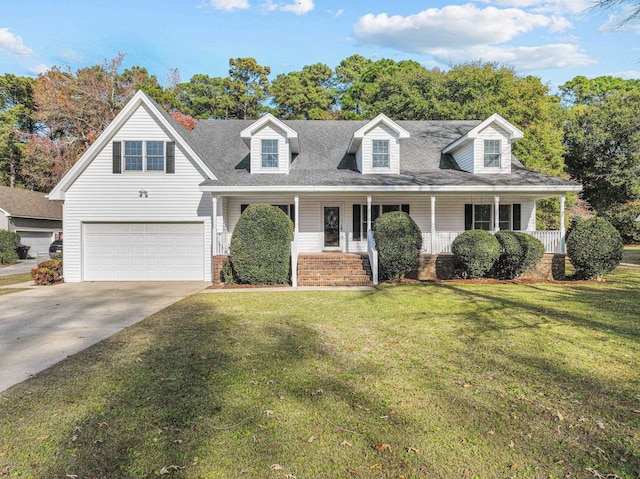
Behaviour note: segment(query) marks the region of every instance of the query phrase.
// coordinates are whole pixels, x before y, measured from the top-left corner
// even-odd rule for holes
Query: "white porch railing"
[[[456,237],[462,233],[460,230],[455,232],[436,232],[434,236],[430,233],[422,233],[422,252],[430,254],[451,253],[451,244]]]
[[[298,287],[297,278],[297,274],[298,252],[298,235],[294,235],[294,239],[291,243],[291,277],[292,287]]]
[[[373,231],[369,230],[367,234],[367,252],[372,273],[372,281],[374,285],[378,285],[378,252],[376,248],[375,241],[373,235]]]
[[[536,238],[542,242],[545,248],[545,253],[561,253],[561,232],[557,230],[550,230],[546,231],[522,231]]]
[[[422,253],[432,254],[451,253],[451,245],[453,241],[462,231],[456,232],[436,232],[434,236],[430,233],[422,233],[423,244],[422,249]],[[522,231],[536,238],[542,242],[545,248],[545,253],[557,253],[561,252],[561,231]]]
[[[222,233],[217,233],[216,237],[217,236],[215,244],[215,255],[228,255],[230,252],[230,244],[232,233],[226,232]]]

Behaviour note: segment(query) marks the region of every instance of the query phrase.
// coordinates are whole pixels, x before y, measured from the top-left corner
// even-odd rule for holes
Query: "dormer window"
[[[278,140],[274,139],[261,139],[261,152],[262,160],[261,164],[263,168],[278,168]]]
[[[389,140],[372,140],[373,166],[375,168],[390,168]]]
[[[490,140],[484,139],[484,168],[500,168],[501,164],[501,140]]]

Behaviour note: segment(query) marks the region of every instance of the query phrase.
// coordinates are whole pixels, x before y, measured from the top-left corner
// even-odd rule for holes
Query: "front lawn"
[[[30,273],[24,273],[22,274],[16,274],[5,276],[0,276],[0,286],[4,286],[22,283],[29,281],[33,281]]]
[[[193,295],[0,395],[0,476],[32,478],[120,478],[151,477],[218,478],[584,478],[603,477],[629,479],[640,476],[640,268],[621,267],[603,283],[525,284],[462,284],[452,282],[381,287],[378,291],[327,291],[229,292]]]

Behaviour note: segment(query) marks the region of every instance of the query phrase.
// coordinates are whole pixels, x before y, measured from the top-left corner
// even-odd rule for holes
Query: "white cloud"
[[[593,6],[593,0],[497,0],[490,2],[503,7],[512,7],[528,9],[535,13],[570,14],[579,14],[584,12]]]
[[[247,0],[210,0],[207,5],[219,10],[227,11],[231,11],[237,9],[248,9],[250,6]]]
[[[297,15],[303,15],[308,13],[314,9],[315,5],[313,0],[293,0],[293,2],[289,4],[281,6],[280,10],[293,13]]]
[[[338,9],[337,11],[327,10],[327,13],[335,18],[339,17],[343,15],[345,10],[343,9]]]
[[[640,70],[627,70],[629,71],[618,72],[607,74],[610,76],[614,77],[618,77],[626,80],[635,79],[640,79]]]
[[[32,49],[25,45],[22,38],[10,32],[8,28],[0,28],[0,51],[4,51],[22,56],[29,57],[36,55]]]
[[[519,35],[537,28],[547,28],[553,32],[562,31],[572,26],[564,17],[553,17],[529,13],[519,9],[499,9],[494,7],[478,8],[472,4],[446,6],[441,9],[432,8],[410,16],[389,16],[385,13],[376,15],[368,14],[360,18],[354,27],[354,32],[359,41],[365,44],[378,45],[413,53],[428,54],[435,48],[459,48],[504,43]]]
[[[46,72],[50,69],[49,68],[48,66],[42,63],[39,64],[28,68],[28,71],[32,73],[33,74],[38,75]]]
[[[485,62],[490,62],[514,66],[519,71],[528,71],[545,69],[584,66],[597,62],[574,44],[548,44],[537,46],[493,46],[485,45],[468,48],[450,49],[445,48],[433,49],[430,54],[450,63],[461,63],[479,60]]]
[[[607,21],[599,27],[599,32],[605,34],[624,31],[629,31],[636,34],[640,34],[640,20],[636,19],[625,21],[632,13],[634,9],[628,6],[610,15],[609,16]]]
[[[58,51],[56,56],[58,60],[70,64],[77,63],[83,60],[83,56],[79,53],[74,50],[70,49],[62,49]]]

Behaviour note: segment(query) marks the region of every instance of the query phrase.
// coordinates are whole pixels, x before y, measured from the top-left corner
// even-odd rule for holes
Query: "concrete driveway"
[[[48,257],[41,257],[38,259],[33,259],[21,260],[14,264],[13,265],[0,267],[0,276],[6,276],[16,274],[29,273],[31,269],[36,267],[39,262],[49,259]]]
[[[133,324],[183,298],[206,288],[211,283],[199,282],[107,282],[103,283],[65,283],[52,286],[32,287],[26,291],[0,295],[0,392],[32,375],[93,344],[112,335],[125,327]]]

